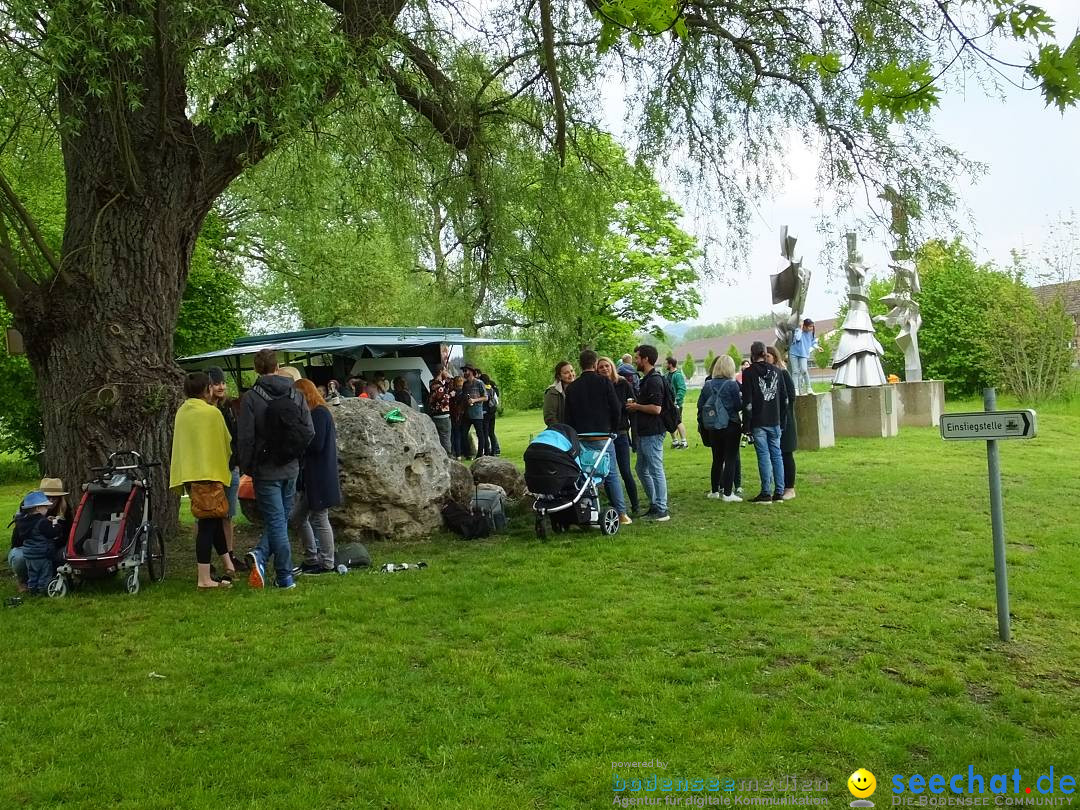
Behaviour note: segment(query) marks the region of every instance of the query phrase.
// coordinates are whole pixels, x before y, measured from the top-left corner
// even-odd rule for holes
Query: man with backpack
[[[767,362],[767,351],[763,341],[755,341],[751,347],[751,365],[742,373],[742,406],[749,413],[743,420],[744,429],[751,434],[756,452],[761,482],[761,492],[750,503],[764,503],[783,502],[784,472],[780,445],[781,431],[788,405],[786,391],[778,371]]]
[[[294,388],[292,378],[281,373],[275,351],[265,348],[254,355],[254,369],[260,375],[254,386],[244,396],[238,422],[238,452],[241,471],[252,477],[256,502],[264,524],[264,531],[255,549],[247,555],[250,566],[249,584],[256,589],[265,587],[265,567],[270,557],[274,557],[277,587],[287,589],[295,587],[287,525],[295,494],[300,459],[314,436],[312,418],[303,394]]]
[[[666,360],[667,371],[665,377],[668,384],[671,388],[677,414],[676,429],[672,432],[672,449],[684,449],[688,447],[686,430],[683,421],[683,405],[687,389],[685,374],[678,368],[678,363],[674,357],[668,356]]]
[[[667,485],[663,462],[663,448],[665,434],[674,430],[677,425],[673,399],[667,382],[654,368],[659,354],[654,346],[644,344],[635,348],[634,357],[635,365],[644,375],[640,381],[637,399],[627,403],[627,410],[638,417],[635,428],[638,440],[638,456],[636,466],[638,476],[650,500],[650,507],[642,519],[648,521],[666,522],[670,520],[667,499]]]

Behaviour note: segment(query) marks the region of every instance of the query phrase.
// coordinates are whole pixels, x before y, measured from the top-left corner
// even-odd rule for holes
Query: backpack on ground
[[[477,488],[474,495],[471,506],[472,513],[482,517],[487,521],[490,533],[495,533],[505,531],[507,523],[505,511],[505,497],[501,490],[481,489]]]
[[[474,514],[454,501],[450,501],[440,510],[445,525],[464,539],[474,539],[487,537],[490,533],[490,525],[487,517],[479,514]]]
[[[371,567],[371,559],[370,554],[364,545],[357,543],[348,543],[336,547],[335,552],[335,566],[340,565],[344,565],[349,568]]]
[[[304,453],[310,440],[310,436],[303,418],[303,404],[294,399],[291,391],[281,396],[275,397],[258,384],[252,389],[267,402],[264,421],[263,455],[277,465],[284,465],[300,458]]]
[[[712,430],[724,430],[728,425],[730,417],[720,395],[720,385],[715,386],[709,386],[709,393],[703,405],[701,405],[702,411],[702,421],[705,428]]]

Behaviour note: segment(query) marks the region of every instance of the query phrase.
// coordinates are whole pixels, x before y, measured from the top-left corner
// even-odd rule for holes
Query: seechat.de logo
[[[860,768],[850,775],[847,784],[850,793],[857,799],[850,803],[850,807],[865,808],[873,808],[875,804],[867,799],[876,791],[877,783],[874,774],[865,768]]]

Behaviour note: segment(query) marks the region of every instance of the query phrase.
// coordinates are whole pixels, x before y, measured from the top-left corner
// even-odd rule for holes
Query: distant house
[[[710,352],[716,357],[727,353],[733,343],[745,359],[749,359],[751,343],[761,341],[767,345],[773,345],[776,340],[775,328],[769,327],[750,331],[691,341],[676,347],[671,353],[676,357],[685,357],[688,353],[693,357],[697,366],[694,379],[702,381],[709,371],[703,367]],[[837,318],[816,321],[816,333],[820,342],[838,328],[839,322]],[[829,368],[817,370],[811,357],[810,366],[812,379],[831,379],[833,371]]]
[[[1058,296],[1062,298],[1066,312],[1074,319],[1074,332],[1071,346],[1075,354],[1074,365],[1080,366],[1080,280],[1046,285],[1032,288],[1033,293],[1044,306]]]

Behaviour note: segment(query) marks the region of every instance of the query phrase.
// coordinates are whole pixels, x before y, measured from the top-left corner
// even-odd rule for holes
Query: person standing
[[[796,394],[812,393],[808,364],[810,356],[819,346],[816,336],[815,323],[809,318],[805,318],[800,329],[793,336],[788,353],[792,366]]]
[[[742,423],[751,433],[756,453],[762,490],[750,503],[769,503],[782,501],[783,491],[783,466],[780,445],[781,429],[784,419],[784,404],[785,394],[780,376],[776,370],[768,364],[765,343],[756,340],[751,347],[751,365],[743,371],[741,406],[750,412]]]
[[[773,347],[767,347],[768,361],[780,372],[786,402],[785,417],[782,425],[780,445],[784,474],[784,485],[783,500],[795,499],[795,480],[796,468],[794,455],[797,445],[797,433],[794,406],[796,389],[791,376],[777,350]]]
[[[188,489],[197,523],[196,543],[197,587],[203,589],[230,587],[236,572],[226,542],[224,523],[228,510],[225,491],[232,479],[229,463],[231,451],[231,437],[221,411],[212,404],[210,380],[205,372],[187,374],[184,390],[186,398],[175,416],[170,466],[170,489],[177,493]],[[200,516],[196,511],[201,491],[211,505],[222,503],[222,514],[210,517]],[[210,571],[212,549],[220,555],[225,571],[220,581],[213,578]]]
[[[615,436],[619,430],[623,408],[616,396],[614,385],[608,377],[598,374],[596,369],[598,357],[595,351],[586,348],[580,354],[581,375],[566,388],[564,422],[576,430],[582,443],[593,445],[597,450],[606,443],[606,454],[608,458],[608,471],[604,481],[608,499],[619,515],[620,524],[625,525],[633,522],[627,513],[613,438],[610,442],[607,438]],[[588,436],[582,434],[605,434],[600,436]]]
[[[739,470],[739,456],[741,429],[741,393],[739,384],[734,381],[736,372],[734,360],[725,354],[717,358],[700,394],[698,409],[703,433],[707,432],[712,456],[709,497],[721,499],[727,502],[741,502],[742,498],[735,492],[737,474]],[[723,427],[708,426],[705,415],[710,409],[725,423]]]
[[[666,477],[663,464],[663,445],[666,432],[661,414],[666,383],[655,367],[659,354],[654,346],[643,344],[635,349],[634,359],[636,367],[644,375],[639,384],[639,393],[636,400],[627,404],[627,410],[636,416],[636,432],[638,440],[637,474],[650,500],[650,508],[643,517],[644,520],[663,522],[670,520],[668,509]]]
[[[284,589],[295,588],[287,524],[292,508],[299,471],[299,460],[315,435],[311,415],[303,395],[293,387],[293,377],[280,375],[276,351],[264,348],[254,355],[254,366],[259,378],[243,398],[239,421],[238,449],[241,472],[252,476],[257,505],[264,522],[264,530],[257,547],[246,555],[250,566],[249,585],[261,589],[265,584],[264,567],[272,555],[274,559],[277,586]]]
[[[616,373],[613,361],[606,357],[599,357],[597,363],[597,372],[600,376],[609,378],[615,387],[616,397],[620,404],[621,414],[614,444],[616,457],[625,492],[629,502],[631,516],[636,516],[639,511],[639,502],[637,486],[631,467],[631,446],[629,434],[630,424],[627,403],[634,398],[633,390],[627,380]]]
[[[684,449],[688,447],[686,430],[683,421],[683,405],[687,389],[685,376],[678,366],[677,362],[673,356],[667,356],[666,361],[667,372],[665,376],[668,383],[671,387],[676,409],[677,427],[672,434],[672,449]]]
[[[206,370],[210,383],[211,402],[220,410],[230,434],[230,451],[229,464],[231,472],[231,482],[226,488],[226,494],[229,504],[229,513],[223,522],[226,544],[234,568],[238,570],[246,570],[246,564],[237,557],[234,548],[233,522],[239,510],[239,501],[238,496],[240,475],[237,449],[238,421],[234,402],[229,398],[224,371],[220,367],[212,366]]]
[[[452,430],[450,410],[450,403],[453,390],[453,380],[444,372],[443,367],[439,366],[429,387],[428,404],[428,413],[435,425],[441,444],[448,456],[455,457],[452,442]]]
[[[495,431],[495,424],[497,417],[497,411],[500,401],[500,393],[497,384],[485,373],[478,372],[478,377],[484,385],[487,399],[484,403],[484,421],[490,455],[498,456],[502,453]]]
[[[468,426],[472,427],[476,434],[477,446],[476,458],[489,454],[489,450],[484,419],[484,405],[488,398],[483,382],[479,379],[477,369],[467,365],[463,368],[464,376],[463,393],[466,399],[468,425],[466,429],[466,437],[468,433]]]
[[[543,416],[545,424],[549,426],[563,422],[564,418],[565,398],[565,390],[576,378],[575,371],[571,363],[564,360],[556,364],[554,371],[554,382],[545,390],[543,402]]]
[[[320,574],[335,571],[335,539],[328,515],[329,509],[342,504],[338,466],[336,426],[326,402],[309,380],[300,380],[293,386],[302,393],[309,409],[315,436],[306,448],[302,461],[299,488],[303,493],[304,511],[298,528],[305,556],[301,570],[306,574]]]
[[[468,436],[468,407],[467,398],[463,391],[464,385],[464,377],[458,376],[453,379],[453,385],[450,395],[450,410],[452,433],[451,438],[454,457],[458,459],[467,459],[471,457]]]

